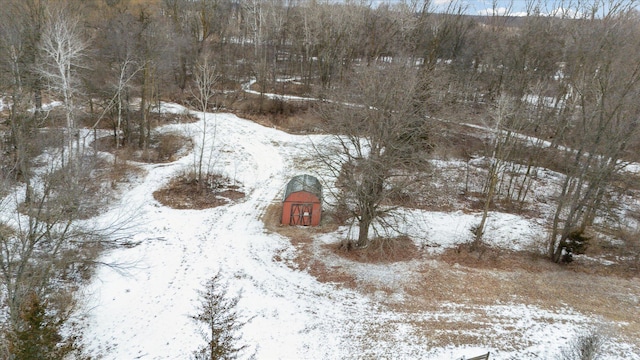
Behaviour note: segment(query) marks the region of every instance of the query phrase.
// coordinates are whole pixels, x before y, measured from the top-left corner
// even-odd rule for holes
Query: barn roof
[[[321,184],[318,179],[310,175],[299,175],[292,178],[288,183],[285,190],[284,199],[285,199],[291,194],[300,191],[305,191],[313,194],[319,198],[317,199],[322,199],[322,188]]]

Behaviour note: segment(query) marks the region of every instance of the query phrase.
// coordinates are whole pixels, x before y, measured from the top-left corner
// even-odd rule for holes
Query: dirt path
[[[118,272],[111,267],[99,267],[93,282],[85,288],[83,320],[86,324],[84,339],[89,352],[107,359],[185,359],[202,341],[189,317],[195,304],[196,292],[207,278],[219,269],[230,280],[230,292],[243,291],[241,306],[252,320],[244,329],[244,337],[260,358],[300,358],[310,354],[326,355],[330,358],[339,358],[343,350],[344,333],[335,331],[338,326],[348,329],[358,326],[350,318],[350,312],[364,312],[366,301],[349,292],[334,292],[331,285],[318,283],[309,274],[295,271],[282,262],[273,261],[275,254],[281,257],[293,256],[293,248],[287,240],[274,234],[266,234],[261,218],[268,205],[279,196],[294,167],[289,157],[301,139],[228,115],[219,115],[217,121],[220,171],[229,174],[234,173],[244,185],[245,199],[227,206],[206,210],[174,210],[161,206],[153,200],[152,193],[194,161],[190,155],[174,163],[161,166],[147,166],[148,175],[127,193],[118,211],[125,207],[135,213],[138,226],[128,236],[140,246],[112,251],[103,257],[103,262],[120,266]],[[346,306],[332,306],[336,301]],[[194,133],[196,125],[191,129],[186,131]]]

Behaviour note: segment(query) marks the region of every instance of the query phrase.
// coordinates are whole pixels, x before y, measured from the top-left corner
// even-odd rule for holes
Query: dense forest
[[[124,240],[109,236],[118,224],[87,229],[83,222],[101,209],[124,174],[133,171],[126,159],[165,162],[182,146],[181,139],[160,137],[153,131],[159,124],[189,119],[165,119],[155,110],[163,100],[179,103],[198,111],[226,111],[291,132],[336,134],[342,147],[319,150],[324,165],[338,179],[333,218],[356,218],[360,237],[345,249],[365,248],[371,242],[370,225],[398,205],[430,208],[433,177],[430,159],[453,158],[468,164],[481,158],[487,160],[481,172],[471,173],[481,185],[469,188],[469,169],[453,196],[467,197],[474,210],[485,214],[473,231],[476,239],[471,250],[481,247],[489,210],[532,214],[540,168],[562,174],[542,216],[549,232],[545,255],[553,263],[567,262],[596,231],[623,242],[628,255],[638,264],[640,207],[636,202],[640,187],[639,174],[630,170],[640,161],[640,15],[630,1],[581,3],[547,15],[533,2],[527,6],[527,16],[470,16],[462,2],[436,9],[430,2],[396,2],[374,6],[366,2],[339,2],[280,0],[97,0],[75,1],[37,0],[0,0],[0,183],[0,210],[19,209],[19,221],[0,216],[0,275],[2,279],[2,317],[1,357],[11,359],[62,358],[77,351],[73,336],[62,336],[60,331],[73,307],[72,294],[83,277],[90,277],[96,254],[105,248],[126,245]],[[192,174],[201,185],[207,175],[200,162]],[[106,150],[116,155],[115,161],[106,161],[95,154]],[[97,140],[97,131],[107,131],[110,135]],[[409,189],[424,195],[412,199]]]

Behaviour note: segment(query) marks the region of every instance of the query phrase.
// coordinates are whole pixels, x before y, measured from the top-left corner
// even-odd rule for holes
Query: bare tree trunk
[[[393,64],[387,68],[369,67],[359,74],[354,88],[348,88],[332,97],[338,101],[324,102],[318,113],[326,123],[328,133],[334,134],[332,144],[327,146],[326,153],[323,147],[317,146],[318,154],[326,169],[338,179],[340,192],[333,195],[338,201],[348,206],[358,224],[359,232],[355,248],[367,247],[371,240],[370,229],[372,224],[382,216],[391,212],[393,207],[387,202],[417,180],[409,174],[426,167],[425,158],[429,140],[428,128],[425,124],[421,106],[415,103],[421,88],[414,69],[398,64]],[[344,101],[347,105],[342,105],[339,101]]]
[[[490,207],[494,200],[499,182],[499,178],[504,170],[504,162],[508,160],[515,141],[517,141],[512,135],[511,130],[502,130],[503,123],[511,112],[509,100],[505,95],[498,101],[496,112],[496,122],[494,132],[495,139],[492,153],[490,159],[491,163],[488,170],[487,180],[487,184],[485,188],[485,201],[480,224],[474,229],[475,237],[472,247],[476,248],[481,245],[482,240]]]
[[[141,149],[146,149],[148,145],[146,139],[146,125],[148,121],[147,116],[147,107],[149,88],[149,62],[146,60],[143,66],[142,78],[141,93],[140,116],[140,123],[138,129],[139,132],[138,137],[138,147]]]
[[[60,8],[50,7],[47,14],[48,18],[42,36],[40,47],[45,63],[39,68],[39,72],[50,82],[52,89],[62,96],[65,110],[66,126],[65,145],[69,153],[67,157],[71,158],[73,151],[73,139],[77,139],[77,152],[80,151],[80,139],[77,133],[77,127],[74,116],[75,109],[74,104],[74,96],[78,91],[75,84],[76,80],[75,68],[79,66],[88,47],[88,43],[83,39],[79,18],[70,14],[68,9],[62,7]]]
[[[205,187],[207,173],[203,170],[205,158],[205,147],[210,140],[215,141],[216,131],[217,126],[214,122],[214,128],[213,139],[209,139],[208,129],[209,121],[207,116],[212,98],[215,94],[214,86],[216,85],[219,79],[215,64],[213,64],[209,53],[203,53],[196,64],[194,76],[195,86],[191,91],[196,106],[201,113],[202,123],[201,137],[199,146],[194,153],[194,167],[197,183],[198,190],[203,191]]]
[[[362,192],[362,204],[359,206],[360,214],[358,221],[359,229],[358,239],[355,246],[360,248],[368,246],[370,240],[369,233],[371,224],[378,216],[377,209],[378,205],[376,200],[383,196],[384,176],[385,175],[379,174],[374,170],[375,166],[364,180]]]

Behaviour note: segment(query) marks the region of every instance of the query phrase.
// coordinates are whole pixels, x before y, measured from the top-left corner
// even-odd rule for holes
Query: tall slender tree
[[[77,146],[76,151],[80,151],[80,138],[77,133],[78,127],[75,114],[76,108],[76,98],[80,92],[79,86],[78,71],[82,64],[89,46],[89,42],[84,37],[79,16],[72,13],[70,7],[52,5],[47,8],[47,16],[39,47],[42,62],[39,66],[39,72],[48,82],[49,88],[55,93],[61,96],[65,112],[66,127],[65,138],[65,145],[70,155],[74,152],[73,140],[77,139]]]

